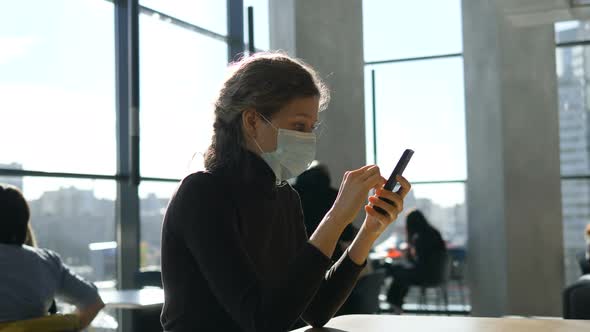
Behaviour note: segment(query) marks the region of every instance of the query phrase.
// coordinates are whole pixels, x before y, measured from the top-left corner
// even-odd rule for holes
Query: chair
[[[566,288],[563,293],[563,313],[565,319],[581,319],[590,320],[590,275],[586,275],[581,277],[578,281]]]
[[[454,281],[457,285],[458,289],[460,298],[461,305],[466,306],[465,286],[464,282],[465,278],[465,274],[466,252],[465,248],[461,247],[447,249],[448,251],[450,261],[449,282]]]
[[[374,314],[379,312],[379,294],[386,276],[385,272],[381,271],[377,271],[365,275],[360,278],[346,301],[342,306],[336,315],[337,316],[351,314]]]
[[[136,287],[140,288],[149,287],[158,287],[162,288],[162,279],[160,270],[152,269],[142,269],[136,272],[134,277],[135,279],[135,283]]]
[[[139,310],[134,310],[133,315],[135,330],[145,332],[160,331],[162,330],[160,320],[161,307]],[[158,287],[162,288],[162,282],[161,271],[156,268],[144,268],[135,273],[134,280],[135,278],[135,284],[137,288],[152,287]]]
[[[427,293],[428,289],[435,289],[436,293],[436,303],[440,308],[441,297],[444,304],[444,312],[448,312],[448,297],[447,284],[449,279],[450,267],[449,255],[445,252],[440,255],[439,259],[436,260],[438,264],[432,271],[434,271],[430,278],[416,285],[416,286],[420,287],[419,306],[420,310],[424,311],[428,311],[427,304]]]
[[[49,332],[71,332],[80,330],[80,325],[79,316],[71,314],[65,315],[57,314],[31,319],[0,323],[0,331],[36,332],[38,331]]]

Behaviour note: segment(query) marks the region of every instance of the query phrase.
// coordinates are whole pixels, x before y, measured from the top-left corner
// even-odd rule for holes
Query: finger
[[[375,196],[370,196],[369,201],[373,207],[378,207],[385,211],[388,215],[388,219],[392,219],[398,215],[400,209],[398,205],[394,202],[390,204],[382,200]]]
[[[380,181],[378,181],[377,185],[372,188],[376,189],[374,190],[377,191],[383,188],[387,181],[383,176],[380,176]]]
[[[363,175],[363,181],[367,181],[368,180],[372,177],[376,175],[379,175],[380,177],[380,171],[378,166],[374,165],[372,165],[372,166],[366,169]]]
[[[366,205],[365,208],[365,212],[371,216],[379,220],[380,221],[383,216],[383,215],[375,210],[372,206],[368,205]]]
[[[400,183],[400,187],[397,192],[402,198],[405,198],[411,189],[411,185],[409,181],[402,176],[397,176],[396,178],[399,183]]]
[[[386,226],[389,222],[388,218],[382,214],[376,211],[372,206],[368,205],[366,205],[365,208],[365,212],[372,217],[373,217],[379,221],[382,225]]]
[[[398,207],[399,211],[403,210],[403,207],[404,203],[403,199],[399,194],[391,192],[391,191],[381,189],[376,191],[375,195],[381,199],[386,199],[394,203],[396,207]]]
[[[350,173],[357,174],[363,174],[369,169],[376,166],[377,165],[366,165],[362,167],[353,171],[350,171]]]
[[[349,177],[352,181],[352,179],[357,179],[361,181],[361,182],[364,181],[366,176],[365,175],[369,169],[373,168],[376,166],[374,165],[367,165],[353,171],[349,171]]]
[[[376,173],[371,176],[364,181],[364,185],[365,185],[367,191],[372,188],[377,189],[378,189],[382,188],[386,181],[384,179],[379,173]]]
[[[375,186],[371,187],[369,191],[369,195],[373,195],[374,194],[378,191],[382,189],[385,184],[386,184],[387,180],[381,176],[381,178],[377,183]]]

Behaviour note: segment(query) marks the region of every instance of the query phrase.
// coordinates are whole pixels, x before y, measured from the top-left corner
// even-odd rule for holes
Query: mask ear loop
[[[261,147],[257,141],[256,139],[251,136],[250,136],[253,141],[254,141],[256,145],[259,149],[261,153],[264,153],[263,149]]]
[[[258,111],[257,114],[265,120],[271,127],[277,131],[278,131],[278,128],[275,127],[270,120],[269,120],[264,116],[260,113]]]
[[[257,114],[265,121],[274,129],[277,131],[279,130],[264,116],[261,113],[257,112],[255,113]],[[254,140],[254,141],[256,145],[259,149],[261,153],[265,153],[255,138],[250,135],[249,135],[252,140]]]

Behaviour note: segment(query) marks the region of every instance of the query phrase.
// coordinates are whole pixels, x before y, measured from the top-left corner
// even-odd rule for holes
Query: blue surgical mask
[[[269,166],[273,171],[278,182],[293,178],[307,170],[315,158],[316,150],[316,135],[313,133],[307,133],[279,128],[274,127],[271,122],[261,115],[262,118],[278,132],[277,141],[277,147],[275,151],[269,152],[264,152],[256,140],[254,140],[261,152],[261,157]]]

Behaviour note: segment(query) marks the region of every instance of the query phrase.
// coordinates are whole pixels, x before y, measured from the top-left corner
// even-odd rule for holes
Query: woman
[[[388,301],[393,307],[395,313],[401,313],[404,299],[408,292],[409,286],[414,285],[431,282],[440,277],[441,270],[446,262],[446,246],[439,231],[433,227],[419,210],[413,210],[406,216],[406,233],[408,244],[408,259],[412,263],[410,267],[403,265],[392,265],[388,273],[393,277],[393,282],[388,293]]]
[[[345,174],[335,203],[309,239],[306,234],[299,198],[293,188],[284,181],[303,172],[315,158],[315,136],[313,132],[320,110],[327,106],[328,92],[314,70],[302,62],[281,54],[258,54],[235,63],[215,102],[214,137],[205,159],[206,171],[192,174],[184,179],[171,200],[164,219],[162,235],[162,268],[165,302],[161,319],[165,331],[287,331],[299,317],[314,326],[324,325],[344,302],[364,265],[372,244],[403,208],[403,199],[410,189],[410,184],[400,176],[402,187],[398,193],[381,190],[385,181],[376,166],[366,166]],[[365,202],[371,188],[376,188],[376,195],[390,199],[395,205],[388,205],[374,196],[368,198],[371,204],[364,207],[368,217],[350,247],[326,274],[333,251],[342,232],[352,221]],[[372,205],[384,208],[389,215],[377,214]]]
[[[95,287],[72,272],[61,260],[58,254],[46,249],[32,247],[35,243],[34,236],[29,224],[30,213],[28,205],[21,193],[14,187],[0,184],[0,272],[0,322],[6,322],[36,318],[46,316],[56,296],[76,306],[81,328],[88,326],[104,305]]]

